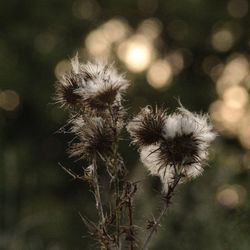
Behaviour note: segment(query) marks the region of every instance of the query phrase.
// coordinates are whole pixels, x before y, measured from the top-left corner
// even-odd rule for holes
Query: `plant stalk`
[[[168,191],[166,195],[164,195],[164,205],[158,217],[154,223],[154,224],[151,229],[145,241],[144,242],[142,247],[141,250],[146,250],[148,249],[148,245],[154,233],[155,232],[156,232],[162,218],[165,214],[170,205],[171,199],[173,196],[174,191],[180,180],[182,176],[183,175],[179,174],[175,176],[174,181],[171,185],[169,185]]]
[[[102,202],[100,193],[100,189],[98,180],[97,167],[96,158],[93,158],[92,162],[93,166],[93,170],[94,184],[94,190],[96,202],[96,205],[100,220],[101,220],[101,224],[104,225],[105,221],[105,218],[103,210]]]

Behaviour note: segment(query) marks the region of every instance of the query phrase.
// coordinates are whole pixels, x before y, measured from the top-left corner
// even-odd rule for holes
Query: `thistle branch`
[[[96,202],[96,207],[98,211],[99,217],[101,221],[101,225],[104,225],[105,221],[105,218],[103,210],[102,202],[100,193],[100,189],[98,179],[97,169],[96,158],[94,157],[92,161],[93,167],[93,185],[94,191]]]
[[[132,203],[130,196],[128,199],[128,212],[129,224],[129,228],[130,232],[132,235],[130,236],[129,245],[129,250],[133,250],[134,249],[133,244],[134,241],[133,236],[133,218]]]
[[[174,181],[170,184],[167,192],[164,196],[164,204],[160,213],[158,217],[154,222],[153,226],[152,226],[150,231],[142,246],[141,250],[145,250],[148,249],[148,245],[154,233],[155,232],[156,232],[162,218],[165,214],[171,202],[175,189],[177,186],[180,180],[180,179],[184,176],[180,174],[176,174],[174,178]]]
[[[120,222],[121,218],[119,205],[120,193],[120,185],[119,174],[118,157],[118,144],[117,121],[117,117],[115,117],[112,107],[109,107],[109,111],[111,119],[111,126],[113,130],[115,140],[113,144],[113,166],[115,174],[114,173],[115,181],[114,179],[115,195],[115,214],[116,220],[115,218],[116,224],[116,230],[117,248],[119,249],[121,248],[120,235]]]

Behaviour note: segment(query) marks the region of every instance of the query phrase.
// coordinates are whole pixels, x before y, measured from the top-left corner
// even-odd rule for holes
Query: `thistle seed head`
[[[112,130],[109,125],[107,125],[106,121],[100,117],[90,117],[84,119],[84,123],[82,127],[79,126],[79,124],[73,124],[74,129],[79,131],[75,134],[77,134],[77,138],[79,141],[72,144],[69,150],[70,156],[75,156],[81,159],[90,159],[94,157],[98,156],[98,154],[106,154],[112,150],[112,145],[114,141],[114,134]]]
[[[77,91],[81,85],[81,76],[77,75],[72,72],[68,74],[63,76],[61,80],[57,81],[55,85],[56,90],[55,99],[57,103],[61,104],[62,107],[73,107],[80,103],[81,99],[81,97],[77,92]]]
[[[204,164],[206,163],[208,156],[208,149],[211,142],[215,139],[216,135],[212,130],[212,126],[209,121],[207,115],[198,114],[192,113],[182,107],[178,111],[172,115],[165,118],[162,131],[162,135],[158,142],[140,147],[140,152],[141,160],[152,175],[158,175],[161,179],[163,183],[164,189],[166,191],[169,184],[177,174],[183,176],[182,181],[196,177],[202,173],[204,169]]]
[[[98,111],[102,111],[109,108],[113,105],[121,105],[121,97],[124,92],[129,86],[128,82],[123,75],[118,73],[116,69],[112,65],[103,63],[91,63],[81,64],[78,59],[78,55],[71,60],[71,71],[63,75],[60,80],[56,82],[55,86],[56,90],[55,100],[63,106],[66,107],[74,107],[80,104],[82,108],[95,110]]]
[[[82,98],[82,102],[87,106],[93,109],[100,110],[106,109],[111,106],[115,104],[117,105],[121,100],[121,96],[128,87],[129,85],[127,80],[120,74],[118,74],[117,70],[111,65],[99,63],[94,64],[92,63],[88,63],[81,66],[81,71],[84,78],[84,88],[79,88],[77,92]]]
[[[63,107],[69,108],[70,107],[74,107],[80,103],[81,99],[81,97],[77,92],[78,89],[83,87],[82,77],[83,77],[80,70],[80,64],[78,60],[77,56],[71,60],[71,68],[70,72],[65,73],[60,79],[60,80],[55,83],[55,101],[61,105]]]
[[[132,139],[132,143],[138,146],[139,147],[141,147],[153,144],[159,142],[162,138],[163,131],[165,122],[166,122],[166,114],[165,110],[148,106],[148,107],[142,109],[129,123],[127,127],[128,132],[129,132]]]

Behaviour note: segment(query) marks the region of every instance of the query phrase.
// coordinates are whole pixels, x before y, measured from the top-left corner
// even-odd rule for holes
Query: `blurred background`
[[[152,249],[191,250],[250,250],[250,102],[249,98],[250,82],[250,3],[246,0],[99,0],[22,0],[0,1],[1,28],[0,33],[0,249],[17,250],[62,250],[95,249],[96,245],[88,236],[87,232],[78,214],[80,212],[95,219],[93,198],[89,192],[87,184],[74,181],[59,167],[58,162],[77,171],[81,171],[81,163],[67,158],[66,149],[71,136],[56,133],[66,122],[67,114],[53,104],[54,83],[58,76],[69,69],[69,59],[78,51],[80,58],[85,61],[92,58],[108,59],[115,62],[120,69],[127,72],[127,77],[132,83],[125,103],[131,113],[148,104],[163,104],[172,111],[177,105],[176,98],[180,98],[183,105],[193,111],[209,111],[219,136],[211,149],[210,166],[202,177],[180,187],[174,199],[173,205],[152,245]],[[137,223],[145,225],[146,218],[152,218],[152,213],[160,210],[160,184],[157,178],[147,177],[144,169],[138,161],[136,150],[124,143],[121,150],[131,171],[131,180],[147,178],[140,186],[137,198],[134,203]]]

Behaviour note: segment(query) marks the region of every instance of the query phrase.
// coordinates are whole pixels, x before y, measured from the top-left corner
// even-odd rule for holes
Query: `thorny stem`
[[[120,212],[120,208],[118,208],[119,204],[120,191],[119,184],[120,186],[119,177],[119,170],[117,162],[118,144],[117,129],[116,125],[117,121],[117,120],[114,115],[112,108],[110,106],[109,110],[111,118],[112,124],[112,126],[111,126],[113,130],[115,140],[113,144],[113,159],[114,163],[113,165],[115,172],[115,179],[114,183],[115,193],[115,212],[116,220],[115,218],[116,224],[116,232],[117,248],[120,249],[121,249],[120,233],[120,223],[121,217]]]
[[[132,206],[132,202],[130,197],[128,200],[128,209],[129,225],[131,231],[133,228],[133,219]],[[134,241],[133,237],[130,241],[129,246],[129,250],[133,250],[134,249],[133,246],[133,239]]]
[[[117,242],[118,248],[119,250],[121,246],[120,239],[120,209],[118,208],[119,202],[120,191],[119,188],[119,177],[117,175],[118,170],[117,172],[116,170],[116,178],[115,183],[116,203],[116,224],[117,238]]]
[[[162,218],[166,212],[169,207],[171,200],[172,196],[173,198],[173,193],[180,180],[182,177],[182,175],[176,173],[176,175],[172,184],[169,185],[168,191],[166,195],[164,195],[164,205],[158,217],[154,223],[154,224],[151,229],[141,249],[141,250],[145,250],[148,249],[148,245],[154,233],[157,229],[159,225]]]
[[[120,218],[121,220],[120,213],[120,208],[118,208],[119,204],[120,191],[119,186],[120,185],[119,180],[118,172],[117,159],[117,145],[115,145],[114,150],[114,158],[115,176],[115,203],[116,219],[116,223],[117,241],[117,246],[119,250],[121,248],[120,235]]]
[[[96,202],[96,206],[99,214],[99,218],[101,219],[101,224],[104,225],[105,221],[105,219],[103,209],[102,202],[100,194],[100,190],[99,186],[97,170],[96,158],[93,158],[92,162],[93,166],[93,171],[94,185],[94,189]]]

